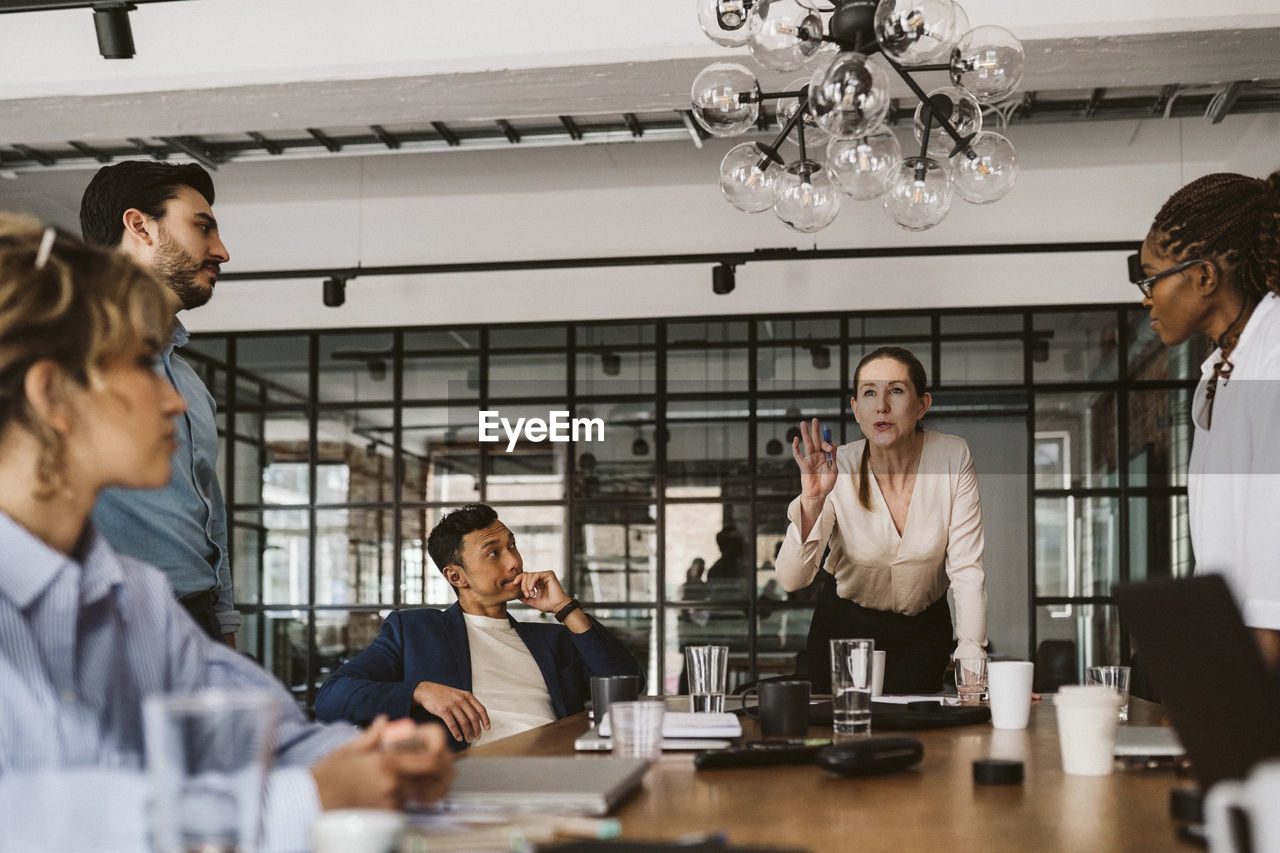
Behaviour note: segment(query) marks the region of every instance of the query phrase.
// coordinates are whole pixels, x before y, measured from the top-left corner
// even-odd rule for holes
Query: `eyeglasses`
[[[1128,256],[1129,280],[1139,288],[1145,298],[1150,298],[1156,282],[1165,277],[1182,271],[1195,265],[1210,262],[1205,259],[1193,259],[1182,262],[1168,269],[1151,276],[1144,276],[1139,253]]]

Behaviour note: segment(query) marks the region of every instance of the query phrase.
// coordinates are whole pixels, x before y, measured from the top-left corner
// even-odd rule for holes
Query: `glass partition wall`
[[[1189,572],[1185,472],[1191,437],[1188,399],[1203,351],[1163,348],[1131,305],[1082,308],[750,317],[262,334],[196,335],[185,353],[217,397],[236,598],[246,618],[239,645],[279,676],[305,708],[328,673],[369,644],[392,608],[449,605],[456,598],[424,550],[426,535],[443,512],[470,501],[490,502],[516,534],[527,569],[555,569],[568,590],[623,640],[647,669],[651,692],[681,690],[684,644],[714,642],[731,646],[731,683],[805,670],[805,637],[821,581],[788,593],[772,567],[799,485],[790,445],[800,418],[818,417],[845,443],[861,437],[848,403],[853,370],[865,354],[888,343],[909,348],[923,360],[934,387],[928,427],[964,436],[973,450],[983,496],[992,652],[1015,657],[1036,656],[1056,681],[1075,681],[1088,663],[1128,661],[1130,652],[1111,594],[1115,582]],[[548,618],[516,604],[517,619]]]

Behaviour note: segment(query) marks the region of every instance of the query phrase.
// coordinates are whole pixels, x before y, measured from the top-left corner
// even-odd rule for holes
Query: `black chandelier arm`
[[[809,101],[808,87],[806,84],[797,94],[799,101],[796,111],[791,116],[770,145],[765,145],[757,141],[756,146],[762,155],[762,159],[757,165],[762,171],[767,168],[770,162],[783,166],[784,162],[778,153],[778,149],[788,136],[801,123]],[[803,136],[801,135],[802,160],[804,156],[803,147]]]
[[[971,160],[977,156],[970,150],[969,143],[972,137],[963,137],[948,118],[936,115],[932,104],[928,96],[914,80],[903,66],[896,62],[887,54],[882,54],[887,62],[899,75],[925,107],[926,111],[935,118],[939,125],[956,142],[956,148],[953,154],[963,150]]]
[[[795,91],[771,92],[760,93],[758,97],[760,101],[793,97],[799,98],[805,96],[805,90],[803,89]]]

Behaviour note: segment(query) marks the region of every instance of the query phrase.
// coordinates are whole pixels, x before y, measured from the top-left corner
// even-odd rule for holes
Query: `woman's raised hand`
[[[818,418],[814,418],[811,422],[800,421],[800,436],[792,440],[792,453],[801,474],[801,499],[815,501],[820,505],[834,488],[837,476],[835,461],[836,446],[823,440]],[[800,447],[803,443],[803,455]]]

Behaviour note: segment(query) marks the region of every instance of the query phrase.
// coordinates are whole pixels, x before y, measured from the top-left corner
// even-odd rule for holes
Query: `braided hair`
[[[1256,178],[1234,173],[1214,173],[1193,181],[1172,195],[1157,214],[1151,228],[1152,241],[1163,251],[1180,258],[1198,257],[1213,258],[1232,272],[1246,300],[1254,304],[1270,292],[1280,294],[1280,170],[1265,178]]]

